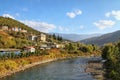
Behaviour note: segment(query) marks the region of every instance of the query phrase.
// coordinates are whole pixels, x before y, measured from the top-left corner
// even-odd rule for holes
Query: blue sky
[[[8,0],[4,0],[0,2],[0,16],[9,17],[20,21],[31,27],[40,31],[45,32],[65,33],[69,34],[73,33],[78,34],[86,34],[101,33],[105,33],[112,32],[118,30],[120,30],[120,0],[13,0],[15,1]]]

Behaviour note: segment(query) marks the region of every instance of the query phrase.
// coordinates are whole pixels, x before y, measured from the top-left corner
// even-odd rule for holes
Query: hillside
[[[16,20],[9,18],[4,17],[0,17],[0,48],[23,48],[24,46],[28,46],[32,44],[32,45],[36,43],[35,42],[28,39],[28,36],[31,34],[35,35],[39,35],[41,32],[38,31],[20,22]]]
[[[42,43],[47,42],[57,42],[55,43],[63,41],[61,40],[63,39],[59,36],[58,38],[56,35],[56,37],[52,35],[50,35],[46,33],[44,33],[36,30],[16,20],[9,18],[4,17],[0,17],[0,48],[19,48],[19,49],[24,47],[25,46],[35,46],[37,44],[39,47],[42,42],[41,37],[43,38],[45,38],[45,40],[47,40]],[[42,37],[41,34],[41,33],[44,35]]]
[[[83,40],[79,41],[81,42],[89,44],[92,44],[103,45],[107,43],[119,41],[120,39],[120,30],[110,33],[105,34],[99,37],[95,37]]]
[[[40,32],[22,23],[16,20],[10,18],[2,17],[0,15],[0,26],[8,26],[8,28],[19,27],[20,28],[28,31],[28,33],[33,32],[31,33],[36,34],[40,33]]]
[[[0,30],[0,48],[1,48],[5,47],[3,48],[12,47],[16,45],[16,44],[14,40],[13,41],[13,37],[3,31]]]

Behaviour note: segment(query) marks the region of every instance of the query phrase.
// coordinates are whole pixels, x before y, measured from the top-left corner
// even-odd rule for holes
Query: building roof
[[[23,48],[29,49],[34,48],[36,48],[34,46],[27,46]]]

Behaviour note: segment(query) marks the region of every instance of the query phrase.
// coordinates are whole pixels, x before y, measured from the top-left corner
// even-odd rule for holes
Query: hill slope
[[[16,20],[10,18],[0,17],[0,48],[21,48],[25,46],[28,46],[34,43],[34,42],[28,39],[28,37],[31,33],[35,35],[39,35],[41,32],[38,31],[20,22]],[[27,32],[14,31],[11,29],[16,29],[14,28],[25,30],[27,30]],[[5,30],[2,28],[4,27],[7,26],[7,29]]]
[[[46,33],[41,32],[34,29],[16,20],[9,18],[4,17],[0,17],[0,48],[23,48],[25,46],[35,46],[36,44],[39,45],[42,43],[39,38],[40,34],[42,33],[46,35],[46,41],[53,42],[58,42],[62,41],[62,39],[61,41],[59,37],[59,40],[53,37],[53,36]],[[34,39],[34,40],[29,39],[32,38],[29,36],[33,35]],[[38,36],[38,39],[35,38]]]
[[[81,42],[89,44],[93,44],[102,45],[107,44],[105,43],[115,42],[119,40],[120,40],[120,30],[116,31],[111,33],[105,34],[99,37],[95,37],[83,40],[81,40]]]
[[[16,20],[9,18],[1,17],[0,15],[0,26],[8,26],[8,28],[18,27],[22,29],[24,29],[28,31],[28,33],[31,32],[35,34],[41,33],[40,32],[22,23]]]
[[[15,40],[14,42],[13,37],[3,31],[0,30],[0,48],[3,48],[12,47],[16,45]]]

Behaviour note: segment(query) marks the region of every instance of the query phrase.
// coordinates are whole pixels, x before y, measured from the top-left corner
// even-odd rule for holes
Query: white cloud
[[[4,14],[1,16],[10,18],[15,19],[15,17],[9,14]]]
[[[83,29],[85,27],[82,25],[81,24],[80,29]]]
[[[64,30],[63,27],[60,26],[58,27],[60,31],[63,31]]]
[[[49,24],[45,22],[33,21],[26,20],[24,21],[20,21],[31,27],[37,30],[44,32],[48,32],[55,29],[57,27],[53,24]]]
[[[23,8],[22,10],[25,12],[29,11],[28,10],[28,8]]]
[[[59,26],[58,29],[63,32],[64,31],[69,31],[69,29],[61,26]]]
[[[14,14],[17,16],[20,16],[20,14],[18,13]]]
[[[76,15],[81,15],[82,13],[82,11],[80,10],[75,10]]]
[[[68,32],[70,30],[68,28],[64,28],[66,29],[64,30]]]
[[[68,17],[73,18],[77,17],[76,16],[76,14],[72,12],[68,12],[66,13]]]
[[[108,11],[105,15],[106,17],[110,17],[111,13],[109,12]]]
[[[80,10],[76,10],[72,12],[67,12],[66,15],[70,18],[75,18],[77,16],[82,14],[82,11]]]
[[[115,10],[117,11],[114,10],[110,12],[108,12],[104,15],[107,17],[113,17],[117,20],[120,20],[120,10]]]
[[[102,30],[106,28],[111,28],[114,24],[115,26],[115,22],[111,20],[101,20],[97,22],[92,23],[95,25],[95,26]]]

